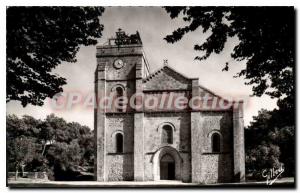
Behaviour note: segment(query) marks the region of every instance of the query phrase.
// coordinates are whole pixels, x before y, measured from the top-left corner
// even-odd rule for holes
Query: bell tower
[[[96,181],[108,181],[110,177],[109,169],[111,163],[121,164],[125,162],[132,163],[134,158],[134,125],[135,109],[130,107],[129,102],[131,96],[138,92],[142,92],[142,78],[149,74],[149,67],[146,62],[143,52],[142,43],[139,33],[128,35],[120,29],[116,33],[116,37],[109,39],[106,45],[97,46],[97,50],[96,54],[97,60],[97,67],[95,73],[95,95],[97,100],[97,104],[94,110],[94,123],[96,147],[95,174]],[[122,150],[120,153],[120,146],[116,154],[114,132],[120,132],[122,135]],[[127,180],[132,180],[134,177],[134,166],[128,166],[132,171],[128,168]],[[124,103],[123,100],[115,103],[115,99],[121,96],[127,98],[128,104]],[[111,105],[106,105],[100,101],[105,98],[112,101]],[[126,120],[132,120],[131,122],[126,125]],[[118,163],[118,160],[122,160],[122,163]],[[121,176],[125,176],[124,174],[120,174]]]

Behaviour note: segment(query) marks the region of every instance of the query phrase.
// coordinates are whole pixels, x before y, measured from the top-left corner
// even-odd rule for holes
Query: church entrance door
[[[163,156],[160,161],[160,179],[163,180],[175,180],[175,162],[172,156],[168,154],[167,154]]]

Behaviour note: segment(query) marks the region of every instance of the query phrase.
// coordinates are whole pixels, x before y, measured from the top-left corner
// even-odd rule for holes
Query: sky
[[[104,26],[103,36],[99,40],[98,46],[104,44],[108,38],[114,36],[118,28],[123,29],[126,33],[132,34],[139,30],[143,44],[143,47],[152,72],[163,66],[163,60],[167,58],[169,67],[170,66],[188,77],[195,78],[199,78],[199,84],[207,88],[217,94],[223,97],[241,97],[247,99],[244,109],[244,119],[246,127],[261,108],[271,110],[276,108],[276,100],[264,95],[261,97],[250,97],[252,87],[244,84],[245,80],[242,78],[233,78],[235,74],[245,67],[245,61],[241,62],[236,62],[231,59],[230,54],[233,48],[238,42],[238,38],[230,38],[221,54],[213,54],[206,60],[202,61],[194,60],[195,56],[202,54],[193,50],[194,43],[201,44],[209,35],[209,33],[203,34],[200,28],[193,32],[188,34],[181,40],[174,44],[168,44],[163,38],[177,28],[186,24],[182,20],[178,19],[172,20],[162,8],[158,7],[106,7],[104,14],[101,16],[100,21]],[[68,82],[63,88],[65,93],[72,91],[79,92],[85,94],[93,92],[94,86],[94,73],[96,66],[96,46],[90,46],[86,47],[81,47],[76,57],[77,63],[68,63],[64,62],[55,69],[54,72],[65,78]],[[50,104],[51,99],[46,99],[44,106],[35,106],[29,105],[23,108],[20,102],[12,101],[6,104],[7,114],[14,114],[21,116],[26,114],[38,118],[43,119],[49,114],[54,113],[68,121],[75,121],[88,126],[93,130],[94,120],[94,114],[93,109],[82,108],[82,105],[78,105],[71,109],[65,110],[57,110],[52,108]],[[228,61],[230,65],[230,69],[226,72],[221,70]]]

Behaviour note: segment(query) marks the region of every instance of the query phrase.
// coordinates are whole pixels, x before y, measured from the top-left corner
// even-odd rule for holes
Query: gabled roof
[[[165,65],[154,72],[150,74],[146,77],[143,80],[144,83],[146,83],[150,81],[156,77],[156,76],[165,71],[168,70],[172,71],[174,73],[183,79],[186,79],[184,80],[189,81],[194,80],[199,78],[190,78],[187,76],[175,70],[175,69],[168,65]],[[220,98],[224,98],[218,95],[214,92],[207,88],[203,86],[198,83],[198,87],[202,89],[204,91],[214,96]]]
[[[175,73],[179,76],[183,78],[183,79],[190,80],[195,79],[193,78],[189,78],[181,73],[180,73],[173,68],[167,65],[164,66],[154,72],[150,74],[142,80],[144,81],[142,82],[146,82],[150,80],[160,73],[168,69]]]

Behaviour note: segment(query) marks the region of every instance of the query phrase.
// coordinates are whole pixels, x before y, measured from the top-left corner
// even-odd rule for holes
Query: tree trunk
[[[18,167],[16,167],[15,176],[15,180],[19,179],[18,178]]]
[[[22,177],[24,177],[24,172],[25,164],[23,164],[21,165]]]
[[[43,147],[42,154],[43,157],[44,155],[45,150],[46,148],[46,143],[47,145],[46,141]]]

